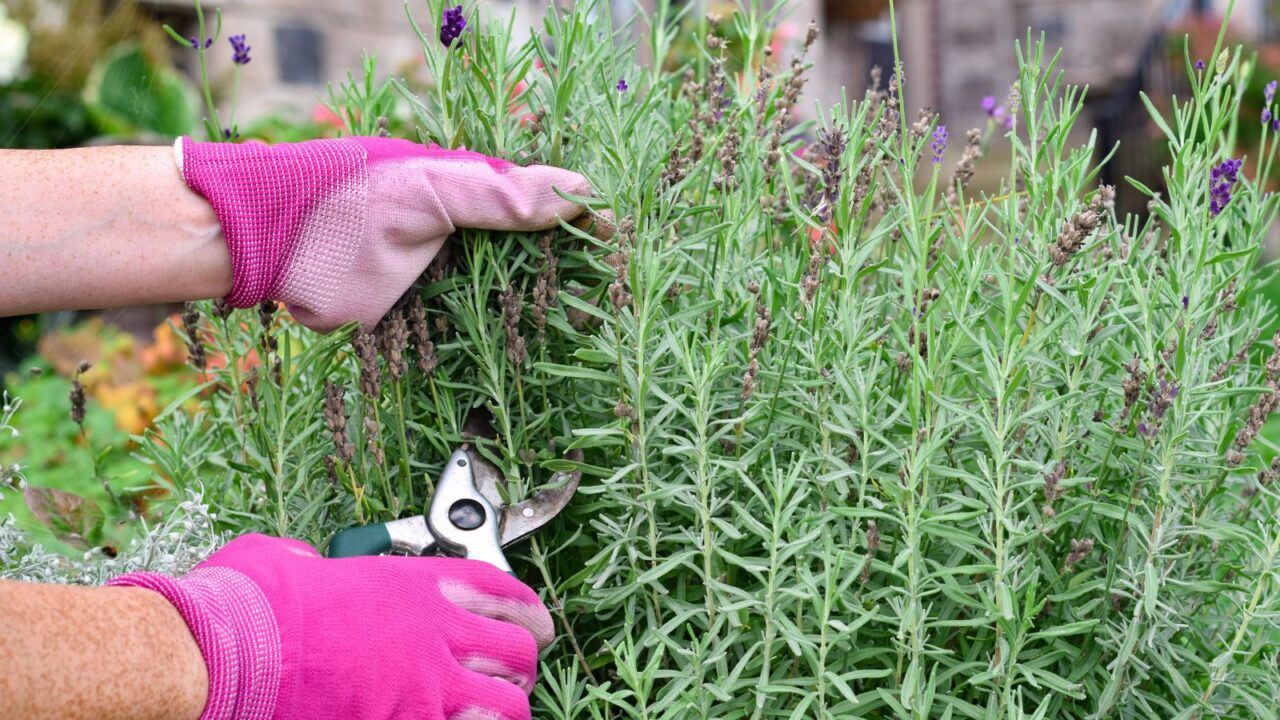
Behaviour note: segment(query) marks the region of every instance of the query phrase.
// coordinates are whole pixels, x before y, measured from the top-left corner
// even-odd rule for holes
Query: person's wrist
[[[132,573],[112,579],[107,586],[140,588],[152,592],[178,615],[196,644],[206,675],[206,697],[200,720],[267,720],[274,710],[280,679],[281,661],[279,635],[272,610],[261,590],[245,575],[228,567],[198,568],[180,579],[153,573]]]
[[[165,152],[166,173],[171,177],[170,187],[181,188],[173,202],[167,205],[167,215],[159,220],[170,226],[174,234],[182,239],[180,246],[185,257],[190,281],[195,284],[195,293],[204,298],[221,298],[230,292],[233,280],[231,259],[219,220],[210,203],[187,185],[180,168],[181,153],[171,148]]]
[[[123,594],[142,610],[136,621],[164,639],[164,645],[172,651],[160,677],[171,687],[166,695],[172,699],[169,717],[184,720],[195,720],[200,717],[206,705],[209,691],[208,673],[204,659],[195,639],[178,610],[160,594],[143,587],[110,587],[111,592]]]

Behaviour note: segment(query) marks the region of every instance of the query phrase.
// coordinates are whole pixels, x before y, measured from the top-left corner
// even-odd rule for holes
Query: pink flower
[[[317,124],[341,129],[345,127],[345,122],[327,106],[321,103],[317,103],[314,107],[311,116],[311,120]]]

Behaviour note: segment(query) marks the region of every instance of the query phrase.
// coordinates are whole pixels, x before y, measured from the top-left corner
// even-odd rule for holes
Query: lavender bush
[[[139,450],[176,488],[200,487],[224,530],[284,533],[322,543],[341,526],[419,512],[471,409],[485,407],[498,436],[480,447],[505,471],[510,496],[520,499],[557,470],[582,470],[580,496],[561,519],[511,554],[519,575],[542,593],[562,631],[544,657],[536,718],[1026,718],[1275,717],[1280,688],[1280,464],[1260,428],[1280,402],[1280,339],[1258,336],[1276,310],[1255,297],[1262,240],[1278,209],[1266,188],[1278,141],[1236,147],[1237,110],[1251,64],[1220,40],[1212,68],[1188,71],[1193,94],[1151,114],[1170,151],[1161,194],[1131,181],[1150,201],[1147,217],[1117,217],[1114,188],[1097,185],[1099,147],[1069,145],[1085,93],[1066,84],[1042,41],[1018,44],[1019,78],[984,129],[947,133],[936,116],[903,108],[901,69],[877,70],[871,91],[806,123],[798,119],[815,27],[791,57],[773,56],[766,38],[780,11],[748,6],[728,18],[685,16],[664,0],[639,22],[648,57],[672,61],[675,44],[692,36],[697,53],[671,72],[661,60],[643,67],[603,2],[550,11],[534,38],[430,0],[437,27],[418,27],[432,86],[374,82],[372,65],[333,94],[354,132],[387,132],[402,125],[414,139],[576,169],[593,180],[596,227],[530,235],[466,231],[374,332],[311,336],[267,306],[253,314],[202,303],[185,320],[195,357],[220,356],[197,414],[170,409]],[[1008,143],[1010,161],[997,191],[979,194],[969,186],[985,147]],[[961,147],[957,165],[941,163],[948,140]]]

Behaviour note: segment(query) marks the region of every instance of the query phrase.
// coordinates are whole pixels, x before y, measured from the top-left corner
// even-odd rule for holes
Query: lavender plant
[[[692,18],[665,0],[638,22],[650,65],[637,65],[633,28],[614,28],[605,2],[550,9],[539,32],[520,40],[506,22],[428,0],[435,28],[414,24],[432,83],[423,93],[396,79],[385,93],[372,64],[333,94],[353,132],[385,131],[393,98],[410,112],[418,140],[575,169],[592,179],[594,225],[535,235],[466,231],[374,332],[311,336],[267,306],[252,314],[203,303],[184,324],[209,376],[193,413],[177,402],[139,442],[140,452],[175,489],[202,486],[222,530],[285,533],[321,544],[341,526],[421,512],[441,463],[459,442],[472,441],[506,473],[508,495],[519,500],[560,469],[584,472],[579,497],[559,520],[510,554],[519,575],[541,592],[559,622],[560,639],[545,655],[534,716],[550,718],[1024,718],[1275,717],[1280,687],[1280,465],[1261,427],[1280,403],[1280,338],[1259,337],[1276,310],[1257,296],[1262,240],[1278,210],[1267,185],[1278,142],[1265,132],[1258,148],[1237,147],[1238,108],[1252,65],[1220,38],[1214,67],[1187,64],[1192,96],[1149,108],[1170,152],[1161,193],[1130,180],[1150,201],[1146,217],[1116,216],[1115,188],[1099,186],[1095,139],[1072,148],[1085,91],[1066,84],[1043,40],[1018,43],[1019,77],[1003,106],[990,99],[986,127],[967,132],[957,166],[942,163],[950,135],[933,113],[909,114],[901,65],[876,71],[866,95],[798,121],[816,25],[788,59],[773,55],[766,38],[783,9],[746,4],[730,17]],[[970,187],[983,150],[1007,142],[1010,166],[993,193]],[[472,409],[487,410],[496,438],[463,433]],[[672,49],[688,39],[698,52],[682,64]]]

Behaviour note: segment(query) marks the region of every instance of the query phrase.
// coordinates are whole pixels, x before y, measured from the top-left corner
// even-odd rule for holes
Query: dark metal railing
[[[1115,156],[1101,169],[1102,182],[1118,187],[1117,212],[1145,215],[1147,199],[1123,179],[1127,176],[1135,178],[1154,190],[1163,189],[1162,168],[1164,155],[1164,137],[1157,131],[1141,98],[1143,92],[1160,108],[1173,96],[1186,97],[1190,90],[1180,43],[1170,28],[1187,14],[1201,12],[1206,0],[1180,0],[1167,4],[1159,27],[1149,35],[1136,59],[1132,73],[1094,108],[1094,121],[1098,131],[1099,151],[1104,155],[1116,147]]]

